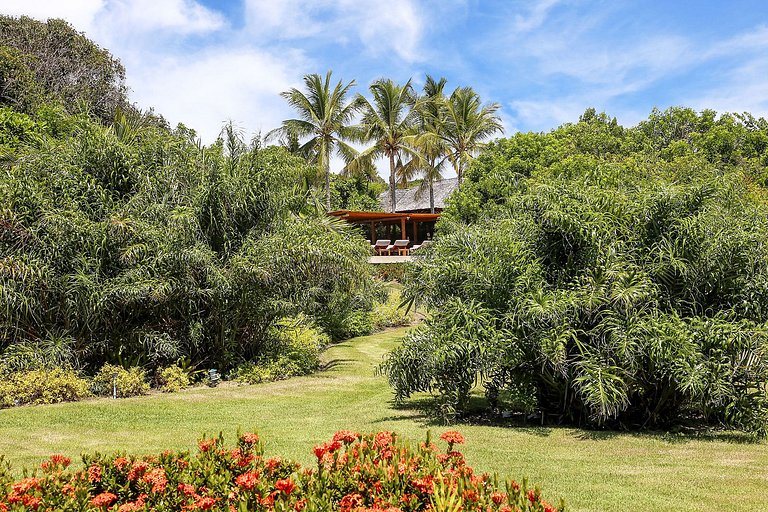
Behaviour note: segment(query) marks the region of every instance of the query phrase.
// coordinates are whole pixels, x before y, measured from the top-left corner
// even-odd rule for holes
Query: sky
[[[768,118],[768,3],[764,0],[639,0],[389,0],[385,2],[365,0],[0,0],[0,14],[27,15],[37,19],[63,18],[120,59],[126,67],[131,100],[144,109],[152,107],[174,125],[179,122],[197,130],[205,143],[213,142],[225,121],[232,120],[247,134],[265,133],[294,115],[279,93],[301,85],[304,74],[333,72],[334,79],[356,80],[355,91],[365,94],[371,81],[383,77],[422,86],[426,74],[448,78],[448,87],[473,86],[485,101],[498,103],[507,136],[519,131],[547,131],[564,123],[573,122],[590,106],[616,117],[620,123],[630,127],[646,117],[654,107],[686,106],[701,110],[748,112]]]

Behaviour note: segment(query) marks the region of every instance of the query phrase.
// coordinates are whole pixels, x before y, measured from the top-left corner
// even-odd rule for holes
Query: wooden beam
[[[370,224],[370,231],[371,243],[374,244],[376,243],[376,235],[375,222],[372,221]]]
[[[413,220],[415,221],[412,221],[413,232],[413,236],[414,240],[413,239],[413,244],[418,244],[418,236],[417,221]]]
[[[404,216],[402,219],[401,217],[401,238],[399,239],[403,240],[406,239],[406,220]]]

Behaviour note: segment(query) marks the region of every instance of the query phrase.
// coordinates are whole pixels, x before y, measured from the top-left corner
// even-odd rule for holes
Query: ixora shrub
[[[92,389],[95,395],[111,396],[113,392],[113,381],[115,385],[115,390],[118,398],[122,398],[147,394],[150,388],[146,373],[143,369],[135,367],[128,369],[115,365],[105,364],[94,377],[91,383]]]
[[[83,456],[86,470],[69,471],[70,459],[56,454],[42,464],[40,473],[15,481],[0,471],[0,511],[33,510],[111,510],[119,512],[152,510],[160,512],[210,510],[220,511],[391,512],[431,511],[436,512],[564,512],[564,502],[555,507],[544,500],[539,488],[528,488],[527,483],[509,480],[500,486],[496,476],[475,473],[455,446],[465,441],[459,432],[447,432],[439,437],[448,446],[442,452],[429,438],[418,446],[411,446],[389,431],[363,435],[349,431],[339,431],[327,442],[314,447],[317,467],[307,468],[279,457],[265,457],[259,437],[252,433],[240,434],[235,446],[227,447],[221,437],[201,440],[196,454],[166,451],[156,456],[135,457],[123,454]]]
[[[535,411],[562,422],[603,426],[663,428],[689,419],[768,435],[768,219],[765,189],[755,183],[765,160],[748,160],[749,148],[731,164],[690,147],[682,135],[682,151],[662,157],[644,143],[643,132],[620,131],[611,123],[592,118],[545,135],[521,136],[500,142],[478,160],[442,218],[434,248],[413,264],[405,293],[434,312],[433,318],[390,354],[382,366],[399,399],[421,390],[438,394],[449,413],[466,412],[470,392],[477,383],[485,387],[490,409]]]
[[[81,377],[77,372],[71,370],[55,369],[39,369],[27,371],[17,372],[4,375],[0,383],[0,408],[18,405],[28,405],[49,404],[68,401],[76,401],[90,395],[88,382]]]

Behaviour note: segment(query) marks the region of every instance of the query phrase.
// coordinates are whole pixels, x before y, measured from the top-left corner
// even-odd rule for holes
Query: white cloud
[[[0,6],[0,12],[7,15],[18,16],[24,15],[44,21],[50,18],[62,18],[67,20],[76,28],[81,31],[88,30],[91,26],[94,18],[98,12],[104,8],[107,0],[70,0],[62,1],[40,0],[4,0]]]
[[[246,0],[246,30],[258,40],[273,38],[285,40],[317,38],[333,43],[348,44],[353,41],[361,43],[367,53],[378,56],[392,52],[407,62],[417,62],[424,58],[421,44],[424,28],[421,12],[414,0],[391,0],[384,8],[377,0],[285,0],[278,2],[271,0]]]
[[[520,32],[527,32],[537,28],[543,24],[550,12],[561,0],[538,0],[529,10],[526,15],[516,14],[514,18],[514,25],[516,30]]]
[[[100,22],[109,26],[111,30],[124,28],[124,32],[130,31],[151,32],[161,30],[183,35],[209,32],[224,27],[224,19],[219,13],[212,11],[192,0],[109,0],[106,7],[99,14]]]
[[[237,123],[245,124],[245,131],[249,135],[257,131],[265,132],[279,125],[290,113],[278,93],[293,86],[291,69],[305,67],[299,55],[294,55],[287,60],[284,56],[278,59],[267,53],[254,49],[219,48],[200,54],[191,55],[185,58],[170,58],[144,67],[134,74],[131,82],[134,99],[144,106],[154,105],[174,125],[179,122],[196,129],[205,143],[210,143],[216,138],[224,122],[231,118]]]

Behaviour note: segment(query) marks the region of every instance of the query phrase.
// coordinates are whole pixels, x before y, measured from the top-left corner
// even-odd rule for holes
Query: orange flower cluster
[[[283,511],[326,510],[342,512],[430,512],[438,500],[451,500],[460,503],[462,512],[562,512],[565,505],[555,507],[543,500],[539,489],[530,489],[525,482],[508,481],[501,489],[493,483],[498,480],[486,474],[477,474],[453,446],[464,443],[464,437],[456,431],[445,432],[439,438],[448,445],[443,452],[427,438],[426,442],[414,446],[401,440],[392,432],[364,434],[341,429],[328,441],[315,446],[317,468],[305,468],[279,457],[264,458],[261,441],[256,433],[239,434],[236,447],[226,448],[222,437],[200,440],[196,454],[167,452],[142,458],[123,455],[84,457],[85,469],[78,471],[67,469],[72,461],[62,455],[55,455],[41,464],[42,475],[29,477],[16,481],[4,481],[8,474],[0,473],[0,512],[66,510],[134,512],[139,511],[178,512],[251,510],[268,512]]]

